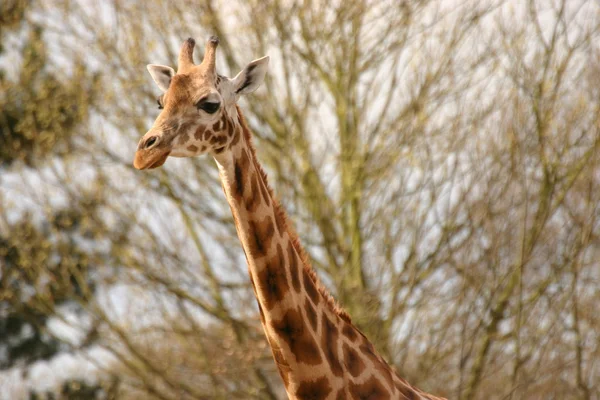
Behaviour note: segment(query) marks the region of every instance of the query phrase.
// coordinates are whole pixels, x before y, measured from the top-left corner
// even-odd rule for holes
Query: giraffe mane
[[[276,217],[282,222],[283,228],[288,234],[294,248],[300,257],[303,269],[313,281],[319,292],[326,302],[331,311],[351,325],[351,317],[337,302],[331,295],[321,282],[311,264],[310,258],[301,244],[298,236],[292,224],[288,219],[287,214],[274,194],[268,182],[267,174],[262,167],[257,161],[255,148],[252,141],[252,134],[242,113],[240,107],[236,105],[238,115],[243,134],[255,165],[263,181],[274,204],[274,209],[277,214]]]

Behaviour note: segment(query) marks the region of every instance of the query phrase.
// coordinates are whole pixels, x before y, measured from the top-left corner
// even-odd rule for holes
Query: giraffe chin
[[[163,165],[170,154],[170,151],[168,151],[163,153],[159,153],[157,156],[149,158],[144,157],[144,155],[137,152],[135,156],[133,164],[135,168],[139,170],[154,169],[159,167]]]

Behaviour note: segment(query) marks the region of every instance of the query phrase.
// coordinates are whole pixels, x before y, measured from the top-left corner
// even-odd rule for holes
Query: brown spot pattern
[[[249,212],[255,212],[260,204],[260,199],[258,191],[257,183],[256,174],[254,174],[251,179],[250,190],[245,191],[244,199],[246,208]]]
[[[281,209],[281,207],[275,207],[275,216],[277,228],[280,235],[284,235],[283,234],[285,230],[286,226],[285,218]]]
[[[265,256],[270,246],[274,231],[274,227],[273,223],[269,217],[265,217],[262,222],[256,222],[252,220],[248,221],[250,238],[249,239],[249,249],[252,257],[257,258]]]
[[[233,134],[234,128],[234,124],[233,120],[227,119],[226,118],[227,124],[227,129],[229,136],[232,136]]]
[[[243,181],[244,179],[242,169],[239,163],[235,163],[234,171],[236,186],[236,190],[238,197],[241,197],[243,193]]]
[[[305,299],[304,306],[308,319],[314,332],[317,332],[317,327],[318,322],[316,310],[314,306],[312,304],[308,299]]]
[[[210,139],[210,143],[213,144],[224,145],[227,141],[229,139],[225,136],[214,136]]]
[[[291,278],[292,285],[294,289],[297,293],[300,293],[301,287],[299,275],[298,261],[298,257],[291,241],[289,241],[287,249],[288,251],[288,261]],[[277,217],[276,222],[277,224]]]
[[[226,115],[227,114],[223,114],[222,118],[220,122],[221,122],[221,129],[225,131],[228,131],[228,119]]]
[[[249,160],[247,155],[245,151],[243,151],[241,156],[239,160],[235,162],[235,172],[236,190],[238,199],[243,195],[245,176],[247,172],[249,164]]]
[[[306,292],[312,300],[315,305],[318,305],[319,301],[319,294],[312,276],[311,276],[310,272],[305,269],[303,271],[303,276],[304,288]]]
[[[178,138],[178,141],[180,145],[182,145],[188,142],[190,138],[189,139],[189,134],[186,132],[182,132]]]
[[[248,155],[246,151],[245,150],[241,152],[240,160],[241,168],[245,171],[247,171],[249,168],[250,164],[250,160]]]
[[[197,130],[195,131],[194,136],[196,140],[201,140],[205,131],[205,127],[203,126],[199,126]]]
[[[358,333],[357,335],[356,330],[352,325],[345,323],[342,329],[342,334],[347,337],[350,341],[355,342],[358,337]]]
[[[321,327],[322,331],[321,340],[321,346],[333,374],[339,377],[343,376],[343,371],[338,354],[338,345],[339,333],[337,328],[333,322],[329,319],[325,313],[323,313]]]
[[[180,125],[178,130],[181,132],[186,132],[188,131],[195,125],[195,121],[187,121],[189,122],[184,122]],[[189,136],[189,132],[188,132],[188,136]]]
[[[233,135],[232,140],[230,144],[230,148],[236,145],[239,141],[240,135],[239,131],[236,130]]]
[[[258,285],[260,292],[263,296],[265,305],[269,311],[279,302],[282,301],[284,297],[289,290],[288,280],[287,280],[285,267],[282,264],[283,260],[283,251],[281,245],[277,244],[277,254],[270,258],[265,267],[258,275]]]
[[[344,357],[343,361],[347,371],[355,378],[359,376],[365,369],[365,364],[357,352],[346,343],[343,343],[343,353]]]
[[[270,197],[268,191],[266,187],[266,182],[265,184],[264,179],[259,179],[260,183],[260,190],[264,200],[268,207],[269,205],[270,207]],[[257,171],[260,171],[260,168],[257,164],[256,167]]]
[[[187,148],[188,151],[192,152],[196,152],[198,149],[198,147],[194,145],[189,145]]]
[[[326,399],[332,390],[331,386],[327,378],[328,377],[323,377],[313,381],[305,381],[300,384],[296,392],[296,398],[303,400],[319,400]]]
[[[353,399],[368,400],[386,400],[390,399],[391,395],[384,387],[374,375],[368,380],[361,384],[355,384],[350,382],[349,386],[349,390],[350,394]]]
[[[385,379],[389,387],[393,387],[393,377],[389,366],[375,351],[373,346],[369,341],[359,347],[360,351],[370,359],[373,364],[374,368],[378,371],[379,375]]]
[[[343,388],[337,393],[336,398],[336,400],[346,400],[347,396],[346,395],[345,388]]]
[[[306,327],[303,320],[302,315],[299,309],[288,309],[285,313],[281,320],[273,320],[271,324],[273,329],[282,340],[286,342],[291,352],[295,355],[297,362],[300,362],[311,365],[317,365],[321,364],[322,360],[320,352],[314,337]]]
[[[384,360],[376,354],[370,342],[362,343],[359,352],[344,341],[339,347],[340,333],[358,344],[362,334],[350,324],[348,316],[340,315],[343,320],[341,330],[323,312],[320,319],[316,307],[320,302],[320,291],[310,267],[303,262],[291,239],[285,249],[277,242],[276,255],[266,260],[264,269],[255,277],[258,284],[255,289],[264,295],[265,301],[259,305],[259,311],[277,365],[285,385],[289,386],[291,374],[286,344],[298,363],[316,366],[323,364],[323,355],[327,360],[331,374],[339,377],[344,376],[345,369],[352,377],[359,377],[367,368],[366,355],[378,372],[363,383],[355,384],[350,381],[344,389],[334,392],[328,375],[311,381],[301,381],[294,392],[298,399],[324,399],[329,397],[341,400],[348,398],[377,400],[390,398],[394,383],[391,370]],[[257,258],[269,255],[275,228],[280,236],[286,232],[285,213],[279,211],[277,201],[271,198],[265,177],[255,159],[242,148],[241,157],[235,163],[235,190],[237,202],[244,202],[251,215],[248,222],[249,234],[248,256]],[[272,331],[267,329],[264,313],[280,302],[291,287],[300,294],[302,283],[307,294],[303,306],[306,316],[299,307],[285,310],[282,319],[269,321]],[[270,216],[259,221],[252,213],[258,206],[261,196],[269,206],[273,200],[275,221]],[[241,134],[229,119],[222,120],[231,135],[230,145],[238,144]],[[414,388],[396,382],[397,389],[408,398],[415,398],[418,392]],[[285,268],[284,250],[287,251],[290,276],[288,281]],[[250,152],[254,153],[246,127],[242,124],[243,133],[247,138]],[[318,331],[319,319],[321,323],[322,336],[315,338],[312,332]],[[256,173],[251,175],[247,172],[251,162],[256,166]],[[386,389],[385,380],[389,383],[390,387]],[[211,141],[221,143],[221,138]],[[291,229],[289,235],[294,237]]]
[[[420,397],[416,390],[409,384],[406,381],[402,380],[400,382],[398,381],[395,382],[395,386],[404,397],[405,398],[409,400],[415,400],[420,398]],[[430,398],[429,396],[425,396],[426,398]],[[401,382],[404,381],[404,384]]]

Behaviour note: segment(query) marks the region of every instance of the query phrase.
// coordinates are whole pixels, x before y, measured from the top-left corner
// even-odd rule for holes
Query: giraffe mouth
[[[148,154],[142,151],[137,151],[134,160],[133,164],[135,168],[139,170],[154,169],[159,167],[163,165],[170,154],[170,151],[160,153]]]

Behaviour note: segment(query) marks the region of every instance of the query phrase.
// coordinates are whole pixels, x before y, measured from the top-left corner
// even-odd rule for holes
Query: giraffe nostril
[[[157,141],[158,140],[157,136],[151,136],[146,142],[144,146],[145,149],[147,149],[154,145]]]

